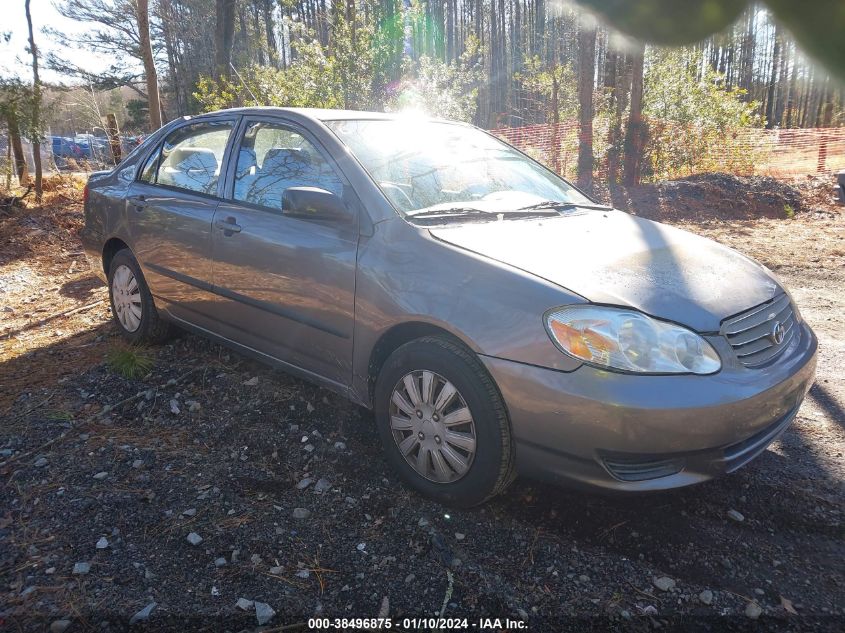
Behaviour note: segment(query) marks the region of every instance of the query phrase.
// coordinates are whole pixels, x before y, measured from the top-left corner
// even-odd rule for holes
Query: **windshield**
[[[390,120],[345,120],[327,121],[326,125],[345,143],[396,208],[407,215],[415,215],[425,211],[467,208],[498,213],[548,202],[592,205],[591,201],[558,176],[504,143],[473,127],[445,122],[394,119]]]

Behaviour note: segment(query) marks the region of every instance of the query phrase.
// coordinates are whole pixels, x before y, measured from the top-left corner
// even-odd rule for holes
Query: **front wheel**
[[[140,267],[129,249],[121,249],[111,260],[108,277],[110,302],[113,318],[123,336],[132,343],[155,343],[166,339],[170,332],[170,325],[161,319],[154,304],[153,299]]]
[[[477,358],[462,345],[444,337],[424,337],[401,346],[388,358],[377,380],[375,394],[376,420],[388,462],[406,483],[425,495],[447,504],[464,507],[476,505],[503,491],[514,477],[513,456],[509,423],[504,404],[496,386]]]

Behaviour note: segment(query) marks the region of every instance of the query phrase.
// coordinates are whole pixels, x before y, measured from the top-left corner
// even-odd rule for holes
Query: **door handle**
[[[241,232],[241,226],[236,223],[236,218],[232,217],[229,217],[224,220],[220,220],[216,222],[215,227],[223,231],[225,235],[229,235]]]
[[[146,205],[146,201],[145,196],[141,195],[136,196],[131,196],[127,198],[127,202],[131,205],[134,206],[136,211],[142,211]]]

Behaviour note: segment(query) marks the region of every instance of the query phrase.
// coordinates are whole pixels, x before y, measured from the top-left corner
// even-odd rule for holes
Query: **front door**
[[[134,253],[142,267],[149,286],[158,303],[173,315],[201,326],[207,326],[209,313],[214,300],[211,290],[211,230],[214,214],[219,202],[220,175],[226,149],[235,124],[234,120],[216,120],[182,126],[171,132],[156,151],[149,157],[137,181],[132,184],[127,199],[127,214]]]
[[[318,187],[339,195],[352,205],[353,192],[337,168],[318,144],[299,128],[272,120],[252,119],[242,123],[241,139],[233,155],[236,162],[226,200],[215,211],[212,235],[213,282],[219,301],[215,315],[224,336],[271,356],[341,389],[350,384],[354,314],[355,271],[358,241],[357,214],[353,221],[319,221],[282,215],[282,194],[286,188],[300,186]]]

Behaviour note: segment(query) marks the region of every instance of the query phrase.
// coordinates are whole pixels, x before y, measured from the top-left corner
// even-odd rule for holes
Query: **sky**
[[[47,52],[61,53],[64,59],[93,71],[104,70],[109,64],[90,52],[80,49],[64,49],[51,41],[41,31],[43,27],[50,26],[70,35],[82,32],[87,28],[85,24],[64,18],[56,9],[54,5],[60,5],[63,0],[31,0],[31,10],[36,44],[40,52],[39,72],[42,80],[51,83],[68,83],[68,79],[46,68]],[[0,33],[11,32],[11,40],[7,43],[0,38],[0,74],[14,74],[26,80],[31,80],[31,58],[28,51],[28,32],[24,6],[24,0],[0,0],[0,8],[2,15],[0,22]]]

